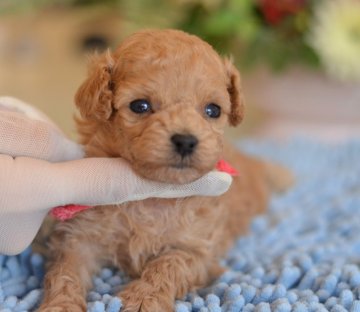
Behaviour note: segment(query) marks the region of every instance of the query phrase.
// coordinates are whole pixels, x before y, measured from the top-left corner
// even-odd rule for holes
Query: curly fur
[[[197,37],[176,30],[141,31],[126,39],[113,54],[107,53],[94,59],[87,79],[80,87],[76,95],[76,103],[82,116],[77,120],[80,135],[88,156],[105,156],[126,158],[137,173],[148,179],[176,183],[189,182],[212,170],[219,159],[223,158],[240,172],[227,193],[217,198],[195,197],[180,199],[150,199],[127,203],[114,207],[97,207],[81,213],[73,219],[57,225],[50,244],[52,260],[45,279],[45,298],[39,312],[86,311],[85,293],[91,285],[91,277],[102,265],[113,265],[126,271],[134,280],[119,295],[125,304],[125,311],[133,312],[138,311],[172,311],[174,299],[208,283],[223,271],[218,262],[235,237],[245,231],[250,220],[255,214],[263,212],[266,206],[270,179],[277,181],[276,170],[265,163],[241,154],[223,141],[223,129],[228,124],[235,126],[242,120],[244,111],[239,74],[231,62],[222,60],[210,46]],[[193,155],[183,159],[175,152],[169,138],[175,133],[192,134],[198,138],[199,143]],[[153,105],[153,112],[140,115],[129,110],[129,103],[136,99],[148,99]],[[204,114],[204,106],[212,101],[221,106],[222,114],[218,119],[211,119]]]

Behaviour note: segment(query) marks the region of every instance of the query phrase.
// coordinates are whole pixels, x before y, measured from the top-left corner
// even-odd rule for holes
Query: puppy
[[[50,248],[52,257],[45,279],[45,296],[39,312],[75,312],[86,311],[85,295],[91,284],[91,278],[103,265],[111,265],[126,271],[134,280],[118,295],[123,301],[125,311],[159,312],[172,311],[175,298],[181,298],[189,291],[205,285],[218,276],[223,270],[219,265],[219,259],[237,236],[245,231],[250,219],[255,215],[264,211],[271,186],[283,186],[283,172],[278,172],[277,167],[241,154],[223,141],[223,131],[226,125],[237,126],[243,118],[244,107],[239,74],[230,61],[221,59],[211,46],[197,37],[177,30],[140,31],[124,41],[113,54],[105,53],[92,62],[88,77],[78,90],[75,100],[82,116],[77,121],[79,132],[88,156],[122,157],[127,160],[138,174],[151,180],[173,183],[184,183],[192,181],[214,169],[219,159],[224,159],[240,172],[227,193],[217,198],[195,197],[180,199],[149,199],[123,204],[116,207],[96,207],[80,213],[73,219],[58,224],[51,238]]]

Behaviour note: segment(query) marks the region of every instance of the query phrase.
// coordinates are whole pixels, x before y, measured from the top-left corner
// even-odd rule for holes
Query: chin
[[[184,184],[189,183],[200,178],[214,168],[214,166],[210,166],[207,168],[199,168],[188,166],[171,166],[168,165],[164,166],[160,166],[149,168],[149,166],[135,166],[134,169],[137,173],[147,179],[159,182],[177,184]]]

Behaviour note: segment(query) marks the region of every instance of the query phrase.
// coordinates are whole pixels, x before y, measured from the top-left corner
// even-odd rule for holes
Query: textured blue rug
[[[280,144],[269,142],[241,142],[241,148],[251,153],[261,155],[278,161],[292,168],[297,176],[297,184],[285,194],[272,199],[268,213],[254,220],[251,232],[245,237],[240,238],[223,262],[229,269],[212,285],[195,293],[188,294],[182,301],[177,301],[174,308],[176,312],[198,311],[203,312],[240,311],[277,312],[330,311],[336,312],[360,310],[360,140],[334,146],[319,144],[300,139],[290,143]],[[44,259],[28,250],[17,257],[0,256],[0,312],[33,311],[40,300],[42,293],[40,286],[44,271]],[[128,280],[122,273],[105,268],[99,276],[94,277],[94,288],[88,295],[88,312],[118,312],[121,308],[121,301],[113,296]]]

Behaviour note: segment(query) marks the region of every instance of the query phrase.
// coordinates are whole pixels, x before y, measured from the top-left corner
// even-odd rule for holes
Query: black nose
[[[171,137],[171,140],[174,145],[176,152],[180,154],[183,157],[192,154],[196,147],[198,143],[198,139],[194,136],[192,135],[188,135],[176,134]]]

